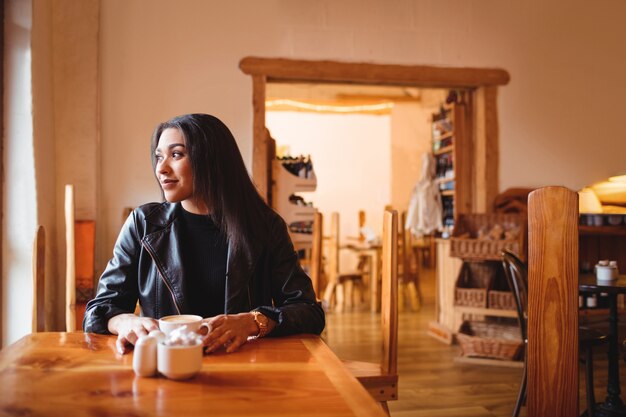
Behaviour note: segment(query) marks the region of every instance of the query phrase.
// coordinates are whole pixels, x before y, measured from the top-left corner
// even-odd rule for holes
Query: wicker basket
[[[523,216],[518,214],[461,214],[459,218],[458,222],[455,226],[454,233],[451,238],[450,255],[461,258],[465,260],[500,260],[502,251],[507,249],[517,254],[522,260],[526,260],[526,223]],[[509,231],[515,228],[519,228],[519,232],[515,240],[497,240],[477,239],[480,230],[489,230],[498,224],[501,225],[505,232]]]
[[[484,308],[487,307],[487,296],[488,292],[492,287],[497,272],[498,264],[491,262],[464,262],[459,273],[456,283],[455,290],[455,305],[459,306],[480,307]]]
[[[482,357],[506,360],[514,360],[519,357],[523,347],[520,331],[518,326],[504,324],[473,321],[464,321],[456,337],[461,349],[463,356]]]
[[[516,305],[514,296],[511,291],[504,291],[490,290],[488,293],[488,307],[490,308],[506,310],[516,310]]]

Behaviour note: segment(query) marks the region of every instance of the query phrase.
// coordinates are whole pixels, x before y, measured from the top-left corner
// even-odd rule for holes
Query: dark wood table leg
[[[604,402],[597,405],[594,415],[602,417],[626,416],[626,410],[620,396],[619,359],[618,356],[618,317],[617,294],[612,292],[609,296],[610,307],[609,326],[609,330],[608,375],[607,396]]]

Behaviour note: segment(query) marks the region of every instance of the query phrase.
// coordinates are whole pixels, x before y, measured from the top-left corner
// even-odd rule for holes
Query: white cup
[[[198,315],[187,315],[175,315],[167,316],[163,317],[158,320],[160,330],[167,336],[174,330],[183,326],[186,326],[186,331],[191,332],[198,332],[202,324],[202,317]]]
[[[160,341],[157,347],[158,352],[157,357],[157,367],[159,372],[168,378],[178,380],[188,379],[196,375],[202,369],[203,347],[202,343],[190,345],[167,345]]]
[[[611,281],[617,279],[618,272],[616,267],[612,266],[596,265],[596,277],[598,281]]]

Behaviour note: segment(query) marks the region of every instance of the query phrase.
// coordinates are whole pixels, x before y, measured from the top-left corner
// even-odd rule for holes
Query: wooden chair
[[[400,284],[399,310],[404,312],[406,304],[413,311],[418,311],[421,307],[421,296],[419,291],[418,272],[418,268],[417,261],[413,247],[412,237],[410,231],[405,228],[406,218],[406,211],[403,211],[398,226],[398,254],[399,270],[398,272]]]
[[[397,400],[398,395],[397,382],[398,384],[397,361],[398,329],[398,266],[397,253],[398,249],[397,238],[398,216],[396,211],[386,211],[384,215],[383,232],[382,265],[382,295],[381,304],[382,350],[382,359],[380,363],[375,363],[351,361],[343,361],[346,366],[376,400],[381,402],[381,406],[388,413],[387,401]]]
[[[577,193],[562,187],[546,187],[533,191],[528,198],[528,335],[527,358],[528,381],[527,396],[527,415],[532,416],[556,416],[571,417],[579,415],[579,381],[578,360],[579,354],[577,324],[579,315],[578,298],[579,294],[578,273],[578,259],[579,247],[578,236],[579,218]]]
[[[512,252],[505,250],[502,254],[502,263],[509,286],[512,290],[516,304],[521,333],[526,348],[528,341],[527,331],[528,279],[528,274],[526,265]],[[593,347],[607,343],[608,339],[606,335],[597,330],[580,326],[579,329],[579,346],[584,355],[585,361],[587,409],[586,416],[593,417],[595,409],[595,401],[593,375]],[[525,360],[520,387],[517,399],[512,416],[517,417],[525,400],[527,384],[527,361]]]
[[[32,333],[45,331],[45,243],[45,230],[43,226],[39,225],[35,234],[33,245],[32,268],[33,266],[33,302],[32,329]]]
[[[322,282],[323,262],[323,215],[317,210],[314,215],[313,230],[313,238],[309,269],[310,267],[310,276],[316,296],[319,296]]]
[[[74,186],[67,183],[65,191],[65,214],[66,236],[66,331],[75,331],[82,328],[82,321],[87,301],[93,297],[94,287],[95,261],[95,220],[75,220]]]
[[[331,215],[331,223],[330,227],[331,231],[328,242],[328,255],[327,269],[328,283],[326,286],[324,294],[324,304],[338,312],[343,311],[344,307],[352,308],[363,301],[364,291],[364,280],[369,274],[367,267],[368,257],[359,258],[359,263],[356,270],[350,271],[340,271],[340,264],[339,259],[340,255],[339,220],[339,213],[333,212]]]

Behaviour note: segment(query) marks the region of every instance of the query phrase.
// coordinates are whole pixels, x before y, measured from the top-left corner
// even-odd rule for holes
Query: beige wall
[[[626,150],[625,127],[620,121],[620,102],[626,89],[622,75],[626,69],[626,56],[617,52],[626,30],[620,19],[626,11],[626,2],[604,0],[602,7],[582,0],[545,2],[483,1],[409,1],[399,2],[367,1],[315,2],[295,1],[272,3],[250,1],[224,2],[189,0],[172,8],[172,1],[103,1],[101,37],[103,174],[114,170],[115,175],[103,175],[102,220],[106,225],[104,246],[100,248],[99,266],[108,255],[120,222],[121,207],[159,198],[148,163],[148,138],[156,122],[177,114],[200,110],[218,115],[231,127],[240,144],[246,161],[251,159],[251,80],[237,69],[238,60],[247,55],[387,63],[455,66],[502,67],[511,73],[511,83],[500,91],[501,187],[560,184],[577,189],[590,182],[626,170],[623,158]]]
[[[431,151],[432,147],[431,132],[431,125],[432,113],[436,112],[440,103],[396,103],[392,111],[391,118],[391,205],[400,212],[407,210],[410,197],[414,186],[420,178],[422,161],[422,155]]]

